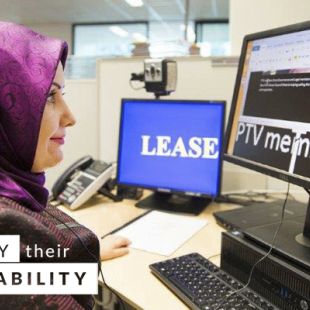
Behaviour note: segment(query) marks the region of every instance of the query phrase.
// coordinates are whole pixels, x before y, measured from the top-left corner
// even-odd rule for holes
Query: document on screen
[[[132,241],[130,247],[133,248],[155,253],[162,255],[169,256],[180,247],[183,243],[189,239],[206,225],[208,224],[208,220],[197,219],[190,216],[171,214],[171,213],[156,211],[152,211],[135,221],[114,233],[114,235],[119,235],[127,238]]]

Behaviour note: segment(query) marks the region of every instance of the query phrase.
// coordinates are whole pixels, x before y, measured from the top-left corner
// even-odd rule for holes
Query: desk
[[[185,305],[150,272],[149,265],[159,261],[193,252],[198,252],[207,258],[220,253],[222,228],[216,224],[212,214],[214,212],[233,208],[232,205],[218,204],[215,203],[208,206],[197,218],[207,219],[209,223],[176,251],[173,255],[168,257],[146,252],[139,250],[131,249],[128,255],[108,261],[102,262],[102,270],[107,284],[121,296],[127,302],[134,307],[140,309],[152,310],[165,309],[177,310],[188,309]],[[122,202],[114,203],[107,199],[98,196],[93,198],[83,207],[75,211],[71,211],[63,206],[59,208],[96,233],[99,237],[109,232],[141,214],[145,212],[145,210],[134,207],[135,201],[125,200]],[[215,263],[219,264],[220,259],[218,256],[211,260]]]

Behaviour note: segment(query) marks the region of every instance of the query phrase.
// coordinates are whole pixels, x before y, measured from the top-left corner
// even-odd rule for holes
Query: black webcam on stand
[[[177,66],[176,61],[167,59],[146,59],[144,62],[144,70],[141,74],[132,73],[130,81],[140,81],[145,83],[145,86],[142,88],[145,88],[147,92],[152,92],[158,100],[160,96],[164,96],[168,95],[176,89],[177,77]]]

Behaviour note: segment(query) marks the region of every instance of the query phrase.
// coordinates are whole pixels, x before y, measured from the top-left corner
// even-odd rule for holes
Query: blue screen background
[[[161,101],[123,100],[121,120],[119,148],[118,177],[118,183],[150,188],[161,188],[179,191],[193,192],[215,196],[219,193],[219,181],[220,181],[222,133],[225,107],[223,103],[207,102],[192,102],[184,101],[177,102]],[[220,152],[217,159],[171,157],[155,156],[144,156],[140,154],[142,149],[142,135],[152,136],[148,146],[151,150],[156,144],[156,136],[171,136],[171,148],[172,150],[178,137],[182,137],[185,145],[191,137],[215,137],[219,138],[219,145],[215,148]]]

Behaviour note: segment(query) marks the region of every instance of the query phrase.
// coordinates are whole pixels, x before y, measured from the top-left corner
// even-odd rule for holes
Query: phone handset
[[[54,198],[67,205],[72,209],[75,209],[79,207],[96,193],[113,175],[115,168],[112,164],[106,163],[100,160],[94,160],[89,156],[85,156],[70,166],[56,182],[52,190]]]

